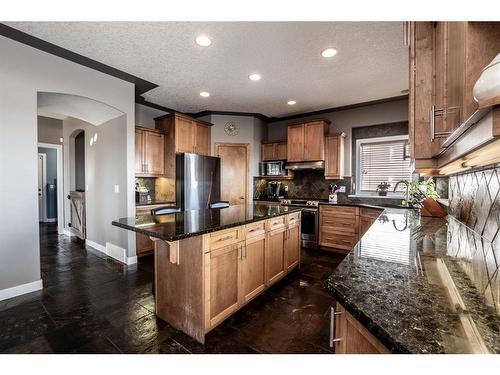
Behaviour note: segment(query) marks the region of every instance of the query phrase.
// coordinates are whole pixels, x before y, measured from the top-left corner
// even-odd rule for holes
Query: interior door
[[[249,153],[249,144],[227,143],[216,144],[216,154],[221,160],[221,201],[228,201],[230,205],[247,204],[248,181]]]
[[[46,154],[38,154],[38,195],[39,217],[39,221],[42,222],[46,221],[46,194],[45,190],[46,184]]]

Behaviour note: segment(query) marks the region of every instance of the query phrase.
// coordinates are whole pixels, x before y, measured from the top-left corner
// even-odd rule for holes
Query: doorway
[[[230,205],[249,204],[249,185],[250,149],[250,145],[246,143],[215,143],[215,155],[221,158],[221,200],[228,201]]]
[[[42,143],[38,142],[38,153],[45,155],[45,169],[42,164],[42,168],[45,172],[45,181],[41,190],[40,182],[41,174],[39,164],[38,173],[39,181],[38,185],[39,201],[43,200],[45,207],[45,214],[40,213],[40,222],[57,222],[57,229],[59,234],[64,233],[64,217],[63,184],[63,171],[62,154],[63,150],[62,145],[47,143]],[[44,196],[40,197],[41,192]],[[40,207],[44,205],[39,205],[39,213]]]
[[[46,213],[47,209],[47,203],[46,184],[47,176],[46,169],[47,167],[46,162],[47,154],[38,152],[38,198],[39,218],[39,222],[47,222],[47,217]]]

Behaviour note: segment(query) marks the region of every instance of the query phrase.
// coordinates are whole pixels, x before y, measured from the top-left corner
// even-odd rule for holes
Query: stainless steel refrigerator
[[[176,194],[177,206],[183,210],[196,210],[210,207],[210,203],[220,201],[220,158],[189,153],[176,154]]]

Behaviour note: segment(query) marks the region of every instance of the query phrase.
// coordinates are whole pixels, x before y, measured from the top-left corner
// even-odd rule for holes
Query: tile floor
[[[328,344],[328,310],[333,300],[322,288],[322,282],[335,268],[342,259],[342,255],[307,250],[303,250],[301,269],[293,272],[208,334],[205,345],[200,344],[155,317],[151,283],[153,264],[151,256],[140,258],[137,265],[127,267],[83,245],[81,241],[58,235],[55,224],[42,224],[40,228],[41,246],[41,267],[44,290],[0,302],[0,353],[331,353]]]

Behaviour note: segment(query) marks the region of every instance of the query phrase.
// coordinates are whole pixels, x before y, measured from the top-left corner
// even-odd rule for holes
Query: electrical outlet
[[[346,187],[344,186],[340,186],[339,192],[344,193],[346,192]]]
[[[115,193],[119,193],[119,185],[114,185],[114,191]]]
[[[288,187],[286,184],[284,187],[284,191],[287,192],[288,192]]]

